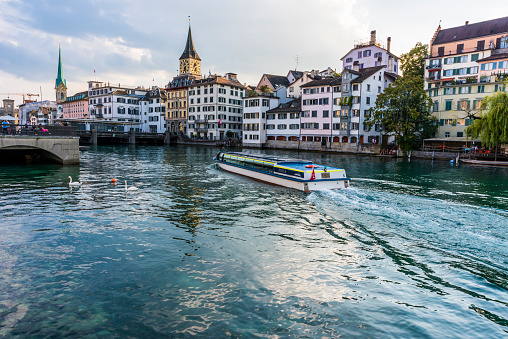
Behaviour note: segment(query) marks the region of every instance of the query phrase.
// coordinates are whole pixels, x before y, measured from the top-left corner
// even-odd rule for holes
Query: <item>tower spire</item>
[[[60,84],[61,83],[63,83],[66,88],[66,81],[64,78],[63,73],[62,60],[61,55],[61,51],[60,40],[59,43],[59,54],[58,69],[56,81],[55,86],[56,89]]]
[[[189,18],[189,27],[187,41],[184,51],[181,56],[179,60],[190,58],[195,58],[193,59],[201,60],[196,51],[193,42],[191,30],[190,21],[190,15]]]

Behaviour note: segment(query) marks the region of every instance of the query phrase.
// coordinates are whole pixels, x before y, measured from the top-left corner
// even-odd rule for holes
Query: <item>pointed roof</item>
[[[66,80],[64,79],[63,72],[62,64],[61,51],[60,42],[59,44],[59,54],[58,69],[56,81],[55,86],[55,88],[59,86],[61,82],[62,83],[63,83],[66,88]]]
[[[190,58],[195,58],[193,59],[201,60],[198,55],[195,49],[193,42],[190,24],[189,27],[187,41],[184,51],[181,56],[179,60]]]

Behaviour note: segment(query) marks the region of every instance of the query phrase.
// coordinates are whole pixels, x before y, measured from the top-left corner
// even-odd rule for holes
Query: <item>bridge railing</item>
[[[34,126],[30,125],[21,125],[9,124],[0,126],[2,135],[8,135],[31,136],[65,136],[74,137],[78,136],[76,127],[71,126],[53,125],[38,125]]]

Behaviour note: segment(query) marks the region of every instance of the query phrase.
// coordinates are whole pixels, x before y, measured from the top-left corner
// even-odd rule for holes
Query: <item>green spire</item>
[[[198,55],[194,47],[191,30],[190,24],[189,22],[189,27],[187,41],[185,49],[183,53],[180,58],[180,60],[189,58],[193,58],[199,60],[201,60]]]
[[[62,63],[61,52],[60,41],[59,43],[59,55],[58,70],[55,87],[56,88],[61,84],[59,83],[63,83],[66,88],[66,80],[64,79],[63,72]]]

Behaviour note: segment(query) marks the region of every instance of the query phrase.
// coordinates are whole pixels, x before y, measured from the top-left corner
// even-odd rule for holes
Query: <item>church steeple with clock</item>
[[[67,90],[66,81],[63,75],[61,52],[60,43],[59,45],[59,55],[58,68],[57,77],[55,83],[56,99],[57,103],[65,102],[67,94]]]
[[[184,51],[181,56],[179,60],[180,60],[180,75],[191,75],[200,78],[201,74],[201,60],[196,51],[193,43],[191,30],[190,23],[189,26],[187,41]]]

